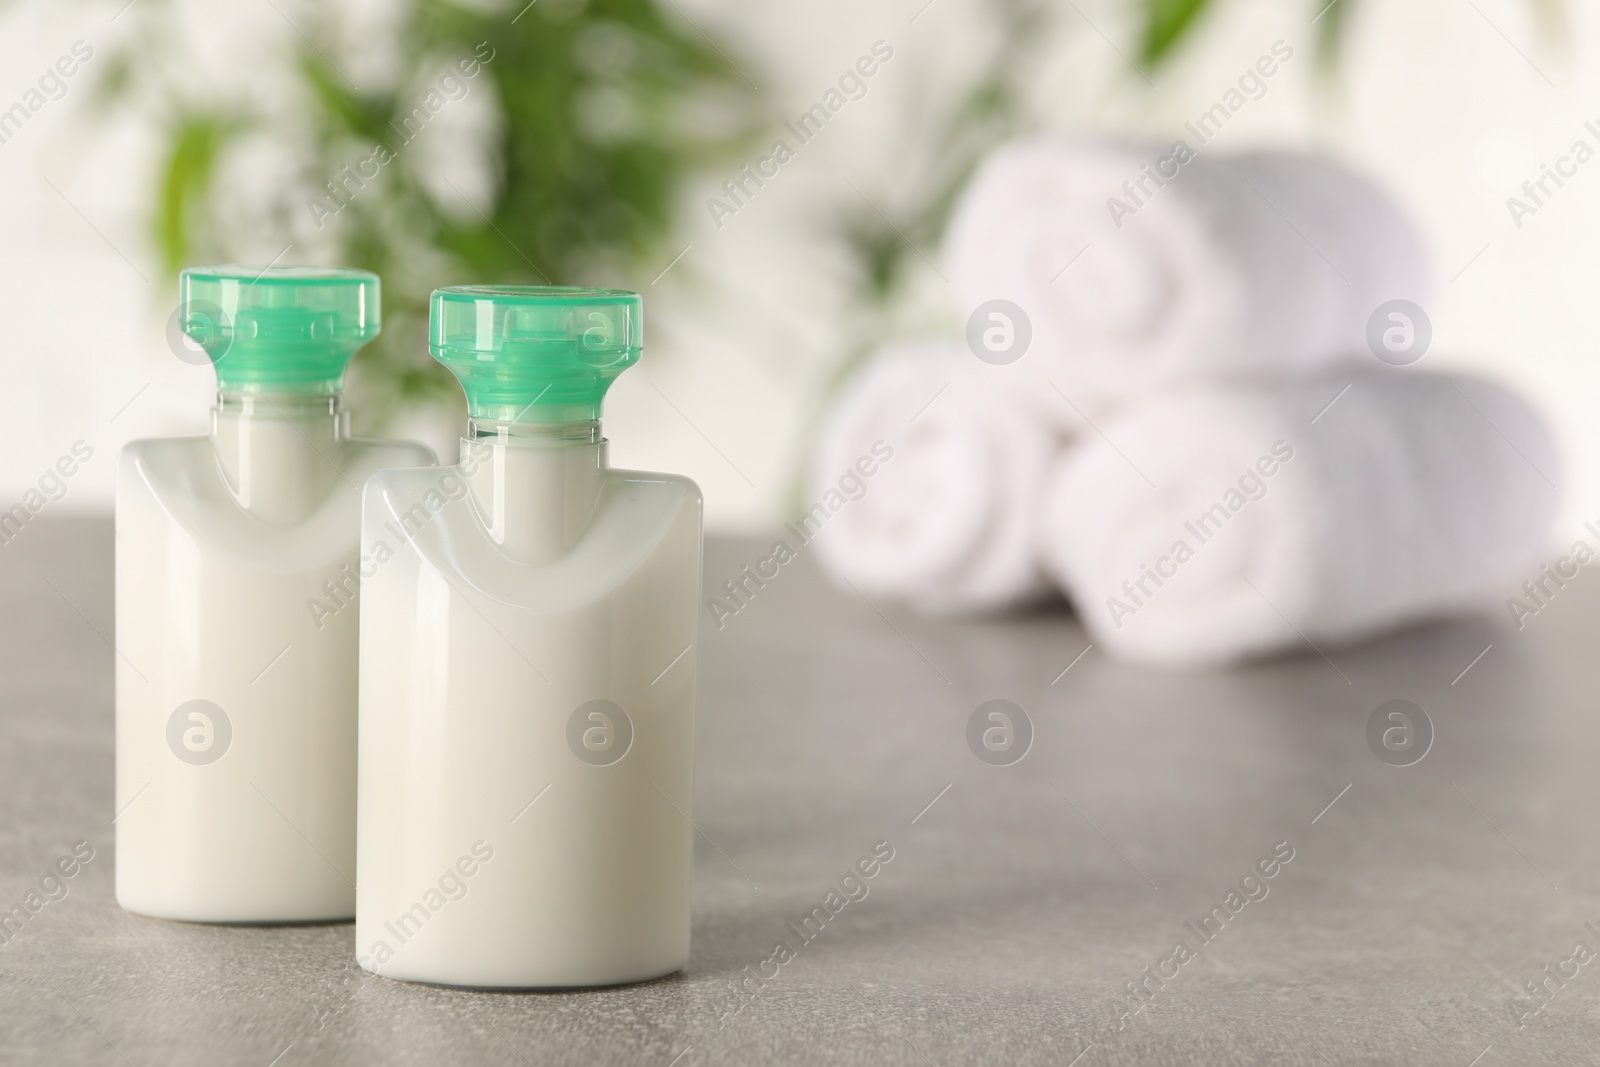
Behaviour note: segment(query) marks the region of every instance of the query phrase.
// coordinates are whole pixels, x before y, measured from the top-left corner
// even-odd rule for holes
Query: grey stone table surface
[[[583,993],[477,993],[388,982],[355,966],[351,924],[265,928],[178,924],[123,913],[113,897],[111,537],[106,521],[40,519],[0,549],[0,910],[13,908],[82,840],[94,856],[0,948],[0,1063],[103,1064],[715,1064],[1202,1063],[1490,1065],[1600,1062],[1600,783],[1600,719],[1595,713],[1600,582],[1584,573],[1518,630],[1502,608],[1401,633],[1358,648],[1327,648],[1230,672],[1183,674],[1142,670],[1105,659],[1064,609],[990,622],[923,620],[828,585],[805,552],[701,638],[693,956],[684,973],[648,984]],[[1412,700],[1432,722],[1433,743],[1419,763],[1396,767],[1368,746],[1368,719],[1392,699]],[[1025,756],[1005,767],[980,760],[967,740],[973,709],[995,699],[1015,702],[1033,729]],[[894,858],[809,942],[793,927],[881,840]],[[710,589],[762,554],[762,541],[712,541],[705,564]]]

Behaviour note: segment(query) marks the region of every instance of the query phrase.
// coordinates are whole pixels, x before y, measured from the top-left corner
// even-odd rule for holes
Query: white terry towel
[[[821,501],[864,456],[891,452],[866,482],[866,492],[829,516],[814,542],[825,569],[868,596],[888,596],[935,615],[997,611],[1051,593],[1034,553],[1039,488],[1057,446],[1049,430],[1034,421],[1016,418],[1001,402],[993,386],[993,368],[961,348],[927,341],[894,344],[877,353],[839,392],[818,435],[810,466],[812,498]]]
[[[1535,572],[1558,500],[1556,452],[1547,428],[1522,400],[1500,387],[1472,377],[1375,368],[1330,375],[1294,384],[1203,386],[1159,396],[1099,425],[1104,432],[1064,455],[1048,480],[1040,536],[1045,565],[1072,597],[1098,645],[1126,658],[1170,666],[1215,665],[1270,652],[1359,639],[1386,628],[1490,602]]]
[[[1206,149],[1179,165],[1183,152],[1084,139],[1054,138],[1017,142],[993,154],[968,185],[953,214],[943,251],[964,315],[990,299],[1007,299],[1022,308],[1033,326],[1031,349],[1011,366],[1013,386],[1047,412],[1071,422],[1122,400],[1180,383],[1265,373],[1300,374],[1366,350],[1365,325],[1380,303],[1403,298],[1427,307],[1428,275],[1421,238],[1384,192],[1324,157],[1281,152],[1221,155]]]

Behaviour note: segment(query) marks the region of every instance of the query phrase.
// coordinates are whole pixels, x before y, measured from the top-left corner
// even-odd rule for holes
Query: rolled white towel
[[[1040,542],[1046,568],[1071,595],[1098,645],[1126,658],[1171,666],[1219,664],[1273,651],[1359,639],[1390,627],[1490,602],[1535,571],[1557,503],[1558,459],[1547,427],[1521,399],[1497,385],[1462,375],[1364,369],[1292,384],[1204,386],[1159,396],[1099,425],[1104,432],[1065,454],[1047,480]]]
[[[1034,545],[1040,484],[1058,446],[1050,431],[1035,421],[1016,418],[995,393],[992,376],[1001,368],[985,365],[960,348],[931,342],[893,344],[876,354],[841,390],[819,431],[810,466],[813,499],[824,502],[864,457],[879,457],[861,495],[833,511],[816,537],[817,555],[827,570],[868,595],[899,599],[925,612],[945,614],[995,611],[1049,595],[1051,590],[1038,565]]]
[[[1018,142],[993,154],[965,190],[954,212],[945,242],[946,265],[966,313],[995,298],[1021,307],[1032,325],[1033,345],[1012,367],[1012,386],[1050,414],[1071,422],[1117,402],[1176,384],[1263,373],[1301,374],[1366,349],[1366,323],[1379,305],[1395,298],[1427,305],[1428,275],[1422,241],[1396,204],[1375,186],[1324,157],[1281,152],[1228,155],[1060,137]]]

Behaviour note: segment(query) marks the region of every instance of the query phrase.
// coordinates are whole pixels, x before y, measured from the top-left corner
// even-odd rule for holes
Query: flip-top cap
[[[347,364],[355,351],[379,335],[381,324],[379,277],[371,272],[348,269],[300,267],[205,266],[188,268],[180,273],[180,319],[184,333],[207,352],[215,366],[221,390],[268,393],[332,392],[340,389]]]
[[[618,374],[638,360],[642,345],[642,297],[624,290],[524,286],[463,286],[434,290],[430,310],[430,352],[461,381],[471,417],[508,422],[567,422],[599,419],[604,393]]]

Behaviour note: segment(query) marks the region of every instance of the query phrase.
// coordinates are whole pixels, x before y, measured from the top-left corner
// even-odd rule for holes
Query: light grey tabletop
[[[1202,1063],[1495,1065],[1600,1062],[1600,875],[1600,717],[1594,713],[1600,582],[1581,576],[1518,632],[1503,611],[1227,673],[1180,675],[1137,670],[1103,658],[1065,611],[992,622],[928,622],[832,589],[804,554],[701,642],[694,951],[684,974],[640,986],[574,993],[493,994],[406,985],[371,976],[354,965],[352,925],[246,928],[164,922],[123,913],[113,899],[111,536],[106,522],[38,519],[0,550],[0,910],[12,908],[81,840],[95,856],[0,949],[0,1062],[96,1064],[713,1064]],[[1368,718],[1391,698],[1415,701],[1433,723],[1433,745],[1415,765],[1391,766],[1368,747]],[[1033,724],[1032,747],[1009,767],[982,762],[966,739],[973,709],[995,698],[1015,702]],[[793,928],[879,840],[895,857],[808,943]],[[761,543],[719,541],[707,547],[709,587],[761,554]],[[1275,849],[1293,857],[1268,880],[1244,878]],[[1228,920],[1207,942],[1193,928],[1216,905]],[[794,958],[763,967],[781,940]]]

